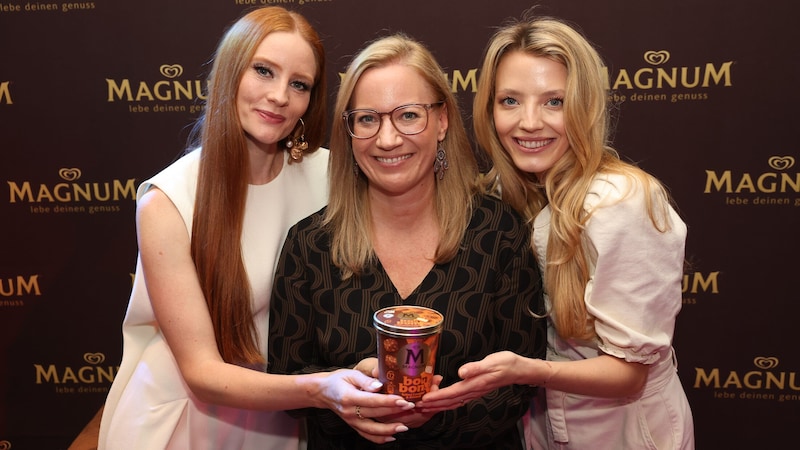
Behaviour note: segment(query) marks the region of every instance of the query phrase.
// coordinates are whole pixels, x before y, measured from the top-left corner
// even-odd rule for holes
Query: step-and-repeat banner
[[[371,38],[401,30],[427,43],[445,68],[469,124],[481,53],[494,27],[532,5],[531,0],[99,0],[84,2],[0,0],[0,375],[0,449],[65,449],[102,405],[121,358],[120,326],[127,304],[137,252],[134,224],[135,187],[180,155],[193,120],[203,111],[204,81],[214,48],[227,25],[254,5],[281,5],[303,13],[319,31],[327,49],[331,100],[349,57]],[[797,348],[800,307],[797,291],[800,243],[800,148],[797,142],[800,66],[796,48],[800,35],[792,0],[759,3],[718,1],[544,0],[539,11],[575,22],[594,42],[607,63],[609,94],[617,120],[614,143],[623,155],[661,178],[670,188],[689,227],[683,301],[675,338],[680,374],[694,412],[698,449],[780,448],[795,440],[800,417],[800,353]]]

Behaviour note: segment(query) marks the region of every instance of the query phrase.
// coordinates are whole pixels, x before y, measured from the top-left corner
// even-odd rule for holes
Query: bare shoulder
[[[150,215],[159,215],[167,213],[171,210],[175,211],[177,214],[177,208],[167,195],[162,190],[157,187],[153,186],[138,199],[137,204],[137,216]]]
[[[137,203],[136,216],[136,221],[140,239],[144,236],[154,232],[163,235],[170,235],[174,237],[176,233],[186,234],[186,227],[176,206],[164,192],[156,187],[152,187],[140,197]]]

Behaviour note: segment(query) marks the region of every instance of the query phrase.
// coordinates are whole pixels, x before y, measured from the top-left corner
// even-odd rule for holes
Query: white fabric
[[[693,449],[694,444],[692,415],[677,373],[672,341],[676,317],[681,309],[684,250],[687,227],[670,206],[667,219],[670,230],[664,234],[655,229],[646,211],[644,193],[640,186],[620,174],[596,176],[583,207],[593,213],[585,227],[586,247],[592,263],[590,280],[583,296],[589,312],[594,316],[597,339],[591,342],[566,341],[560,338],[548,318],[548,360],[561,361],[587,359],[604,353],[630,361],[651,365],[645,390],[634,398],[610,399],[583,396],[542,388],[531,407],[532,420],[527,421],[526,435],[530,448],[541,449],[609,450],[642,449]],[[534,220],[534,244],[543,272],[551,217],[550,207],[545,207]],[[662,198],[654,197],[656,204],[664,203]]]
[[[298,422],[282,411],[270,412],[243,410],[207,404],[200,401],[191,393],[180,374],[176,363],[156,323],[141,270],[141,262],[138,258],[133,288],[123,326],[123,358],[106,401],[102,417],[98,449],[103,450],[146,449],[150,450],[167,449],[254,449],[261,450],[298,449]],[[286,158],[280,174],[269,183],[249,187],[242,243],[244,260],[254,295],[254,319],[259,332],[265,358],[266,353],[269,301],[277,258],[289,227],[327,203],[327,174],[328,149],[321,149],[305,157],[301,163],[288,164]],[[187,233],[191,234],[200,151],[195,151],[183,157],[140,186],[137,193],[137,200],[152,187],[160,188],[177,207],[186,225]]]

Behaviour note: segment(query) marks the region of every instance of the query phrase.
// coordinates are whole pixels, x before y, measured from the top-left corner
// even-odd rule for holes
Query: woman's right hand
[[[394,421],[383,423],[374,420],[370,417],[381,417],[399,414],[414,408],[414,403],[408,402],[400,396],[383,394],[379,392],[383,384],[378,380],[366,375],[359,370],[340,369],[333,372],[327,373],[321,383],[320,394],[327,407],[338,415],[364,438],[379,444],[394,441],[394,434],[407,431],[408,427],[400,422]],[[369,410],[370,416],[365,415],[363,410]]]

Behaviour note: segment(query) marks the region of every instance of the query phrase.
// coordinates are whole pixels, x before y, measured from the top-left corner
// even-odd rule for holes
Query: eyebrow
[[[286,71],[286,69],[281,65],[277,63],[272,60],[267,56],[261,56],[257,54],[254,54],[250,61],[250,65],[256,63],[260,63],[265,64],[279,71]],[[312,85],[314,84],[315,80],[315,74],[308,74],[296,72],[293,72],[291,78],[300,79]]]
[[[557,89],[553,90],[550,90],[537,94],[537,96],[542,97],[546,97],[561,96],[565,95],[566,91],[565,89]],[[512,96],[518,96],[523,94],[515,89],[496,89],[496,94],[504,94]]]

